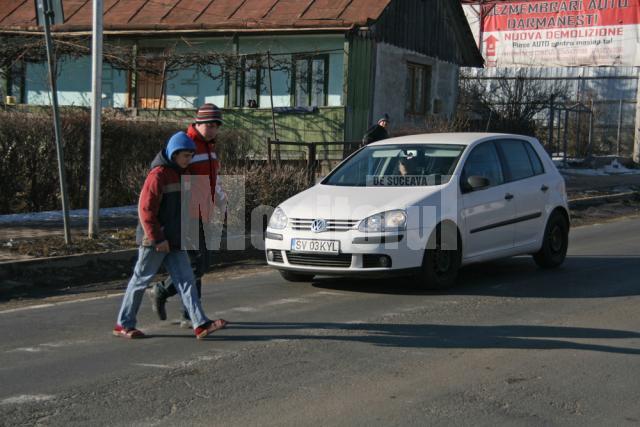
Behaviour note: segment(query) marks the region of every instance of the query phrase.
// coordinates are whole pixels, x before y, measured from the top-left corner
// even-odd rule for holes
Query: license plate
[[[304,239],[291,239],[291,250],[297,252],[327,253],[330,254],[339,254],[339,241],[326,240]]]

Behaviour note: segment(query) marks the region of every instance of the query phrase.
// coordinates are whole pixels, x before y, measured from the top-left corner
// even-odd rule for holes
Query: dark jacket
[[[172,249],[179,249],[181,245],[181,176],[186,172],[174,162],[168,159],[163,150],[157,154],[151,165],[151,169],[143,185],[139,200],[138,210],[139,222],[137,230],[137,243],[146,246],[152,246],[167,240]]]
[[[389,136],[386,129],[378,124],[375,124],[367,130],[363,137],[363,146],[379,140],[387,139]]]

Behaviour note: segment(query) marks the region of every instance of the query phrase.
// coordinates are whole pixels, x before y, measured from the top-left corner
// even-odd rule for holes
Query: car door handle
[[[508,193],[506,193],[504,198],[507,200],[510,200],[514,198],[514,196],[512,194]]]
[[[543,184],[541,188],[539,189],[543,192],[546,192],[549,188],[548,186]]]

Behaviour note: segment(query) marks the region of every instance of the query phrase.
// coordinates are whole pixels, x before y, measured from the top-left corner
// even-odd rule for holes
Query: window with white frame
[[[236,92],[234,102],[234,107],[243,107],[256,108],[260,107],[260,95],[266,92],[266,84],[268,83],[265,78],[266,70],[258,60],[249,57],[241,59],[241,64],[236,75]]]
[[[295,106],[302,106],[306,107],[313,106],[327,106],[328,78],[329,59],[328,55],[315,55],[310,57],[293,57],[293,64],[294,71],[293,76],[293,89],[292,104]]]

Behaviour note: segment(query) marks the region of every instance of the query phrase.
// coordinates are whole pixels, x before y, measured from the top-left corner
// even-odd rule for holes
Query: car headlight
[[[288,221],[287,217],[283,210],[278,206],[274,211],[269,220],[268,227],[274,229],[282,229],[286,228]]]
[[[376,214],[366,218],[361,221],[357,229],[362,232],[381,232],[402,230],[406,228],[406,212],[403,210],[393,210]]]

